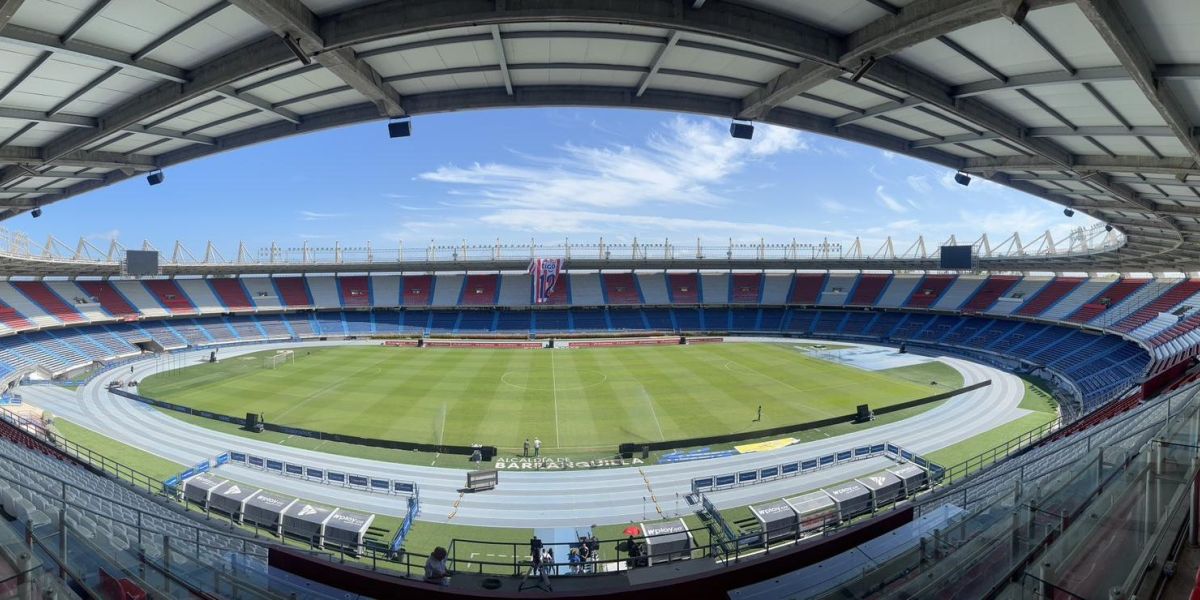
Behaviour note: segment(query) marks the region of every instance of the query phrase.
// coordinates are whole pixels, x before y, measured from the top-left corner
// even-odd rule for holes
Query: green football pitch
[[[791,344],[733,343],[706,345],[540,350],[438,349],[350,346],[297,349],[294,362],[269,369],[261,352],[152,376],[140,382],[140,393],[154,398],[227,415],[261,412],[267,421],[283,425],[358,436],[431,443],[462,444],[480,443],[518,449],[525,438],[539,437],[547,450],[595,450],[626,442],[667,440],[764,429],[852,413],[859,403],[881,408],[961,386],[961,375],[939,362],[872,372],[815,358]],[[762,421],[755,421],[761,404]]]

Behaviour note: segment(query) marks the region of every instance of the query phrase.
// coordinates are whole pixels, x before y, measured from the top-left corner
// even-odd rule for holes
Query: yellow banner
[[[798,441],[794,438],[781,438],[783,439],[772,440],[764,442],[735,446],[735,449],[740,453],[764,452],[781,448],[792,444]]]

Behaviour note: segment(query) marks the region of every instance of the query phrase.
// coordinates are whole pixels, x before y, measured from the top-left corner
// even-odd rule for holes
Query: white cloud
[[[906,178],[906,180],[909,186],[918,193],[923,194],[928,194],[932,191],[932,187],[927,180],[926,176],[921,176],[911,175]]]
[[[122,231],[114,228],[106,231],[90,233],[82,236],[85,240],[92,242],[109,242],[118,240]]]
[[[876,187],[875,195],[885,207],[894,212],[901,213],[906,213],[909,209],[906,205],[886,192],[884,186],[881,185]]]
[[[895,159],[898,155],[894,152],[886,150],[881,150],[882,156],[889,161]]]
[[[346,213],[323,213],[304,210],[305,211],[300,211],[300,219],[304,221],[317,221],[338,218],[347,216]]]
[[[479,218],[483,223],[508,230],[536,232],[544,232],[549,225],[554,232],[570,234],[606,234],[618,229],[628,232],[645,232],[653,234],[663,234],[695,236],[705,234],[719,238],[723,236],[793,236],[809,238],[826,237],[848,239],[854,237],[847,232],[767,223],[740,222],[714,219],[689,219],[648,215],[619,214],[607,212],[585,211],[565,211],[530,209],[505,209]]]
[[[779,154],[808,149],[807,141],[800,133],[790,129],[759,125],[752,141],[733,139],[723,132],[714,120],[677,117],[651,133],[641,146],[617,145],[597,146],[565,145],[559,148],[557,156],[518,156],[520,164],[476,163],[466,167],[446,166],[419,175],[419,179],[458,186],[448,191],[456,196],[476,199],[477,204],[498,208],[542,208],[550,205],[568,208],[613,208],[643,206],[653,203],[714,205],[727,200],[714,188],[752,162]]]

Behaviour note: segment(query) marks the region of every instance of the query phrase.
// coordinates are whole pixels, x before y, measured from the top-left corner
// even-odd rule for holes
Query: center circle
[[[508,371],[501,375],[500,381],[509,386],[519,389],[533,391],[576,391],[600,385],[607,381],[607,375],[600,371],[589,369],[572,369],[569,380],[564,382],[565,376],[555,376],[548,372],[534,371]]]

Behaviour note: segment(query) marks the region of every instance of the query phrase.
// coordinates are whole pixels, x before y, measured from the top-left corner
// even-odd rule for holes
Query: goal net
[[[290,363],[294,363],[294,351],[288,350],[281,350],[272,355],[264,357],[263,367],[269,369],[275,369]]]

